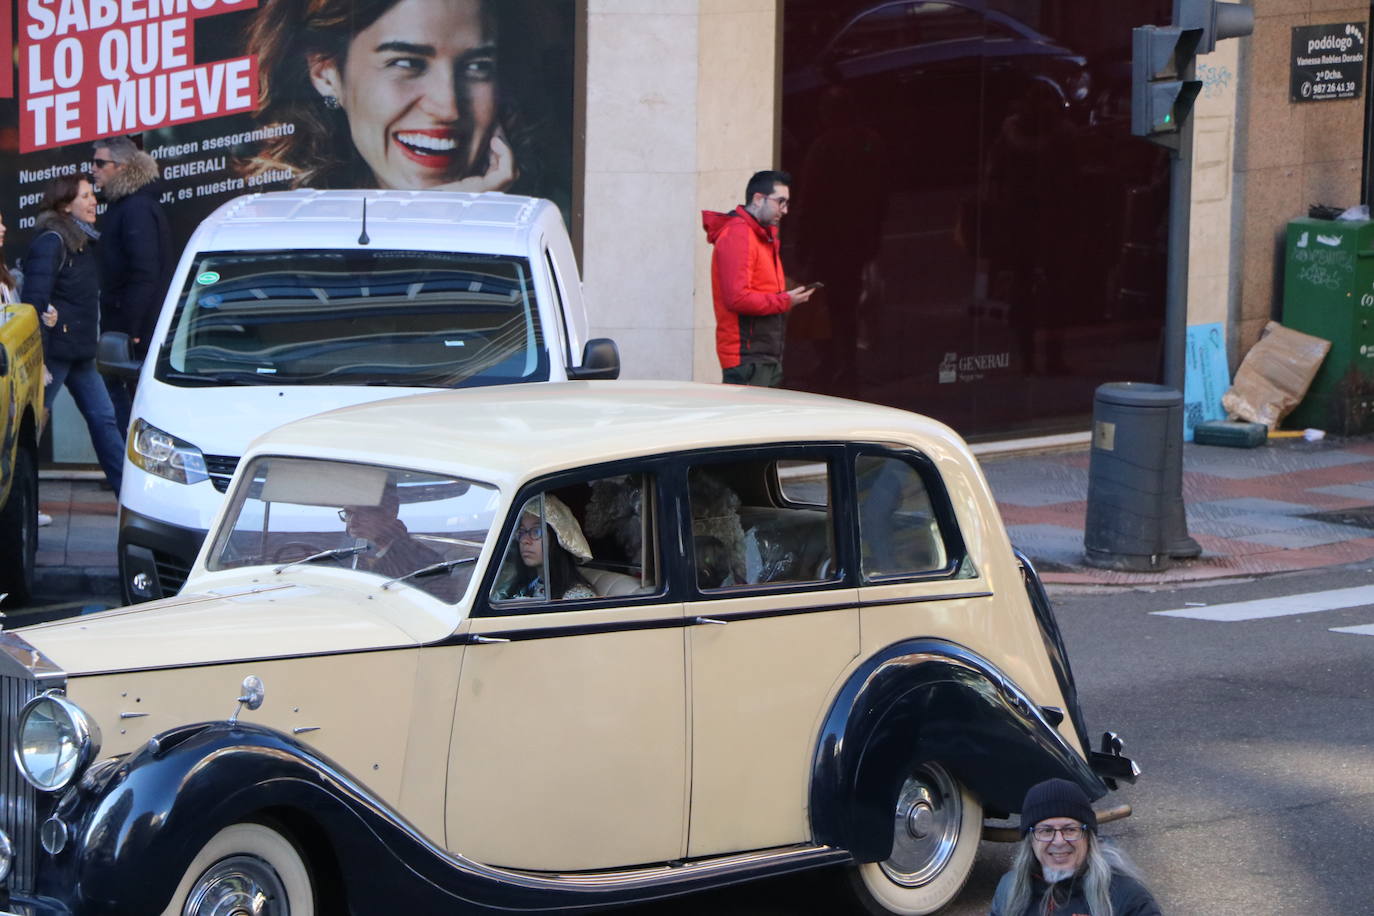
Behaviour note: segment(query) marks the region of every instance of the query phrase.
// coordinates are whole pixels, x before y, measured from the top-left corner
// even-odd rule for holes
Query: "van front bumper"
[[[208,532],[202,529],[188,528],[153,519],[121,506],[119,520],[118,553],[121,584],[124,600],[130,604],[176,595],[181,589]]]

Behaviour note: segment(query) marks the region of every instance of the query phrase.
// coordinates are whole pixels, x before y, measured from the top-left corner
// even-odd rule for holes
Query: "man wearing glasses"
[[[1055,778],[1037,784],[1027,792],[1019,818],[1025,836],[1009,871],[998,884],[990,916],[1031,916],[1051,912],[1065,916],[1095,916],[1109,913],[1113,916],[1160,916],[1160,908],[1144,885],[1139,871],[1116,847],[1102,842],[1097,836],[1097,817],[1085,792],[1074,782]]]
[[[176,260],[168,221],[160,202],[159,164],[126,137],[115,137],[95,143],[92,163],[95,188],[102,193],[107,206],[101,224],[101,243],[97,246],[102,268],[101,309],[102,331],[121,331],[129,335],[136,359],[144,358]],[[107,375],[106,380],[121,432],[127,433],[134,382]]]
[[[782,382],[782,357],[786,315],[793,307],[810,299],[815,288],[797,287],[787,291],[777,227],[789,208],[791,176],[782,171],[759,171],[748,181],[744,204],[727,213],[703,211],[703,226],[712,248],[712,288],[717,329],[716,342],[724,383],[776,387]]]

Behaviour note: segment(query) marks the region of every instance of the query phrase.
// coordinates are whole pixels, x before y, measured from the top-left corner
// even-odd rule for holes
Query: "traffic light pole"
[[[1186,372],[1186,337],[1188,302],[1193,136],[1192,118],[1188,116],[1179,127],[1177,150],[1170,150],[1170,197],[1167,251],[1167,267],[1163,362],[1163,379],[1165,386],[1184,392]],[[1195,64],[1190,59],[1181,79],[1194,80]]]

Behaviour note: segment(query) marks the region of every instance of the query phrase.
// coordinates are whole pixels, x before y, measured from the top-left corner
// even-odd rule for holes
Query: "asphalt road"
[[[1165,913],[1237,916],[1370,912],[1371,875],[1374,871],[1374,680],[1371,676],[1374,636],[1331,629],[1374,624],[1374,605],[1248,620],[1208,621],[1151,614],[1172,608],[1197,613],[1215,605],[1374,585],[1374,570],[1358,567],[1165,590],[1062,592],[1054,595],[1090,731],[1117,730],[1144,772],[1140,780],[1103,800],[1133,805],[1134,816],[1102,827],[1142,868]],[[817,873],[621,912],[661,916],[711,913],[727,916],[805,916],[851,912],[839,873]],[[1011,847],[984,842],[971,879],[948,916],[987,914],[995,884],[1009,862]]]

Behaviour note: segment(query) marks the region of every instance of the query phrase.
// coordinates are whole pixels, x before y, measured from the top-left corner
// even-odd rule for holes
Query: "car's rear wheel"
[[[894,808],[894,842],[891,855],[884,861],[859,865],[850,870],[850,882],[864,910],[877,916],[917,916],[936,912],[952,901],[964,886],[973,865],[981,835],[982,804],[940,765],[927,762],[916,767],[903,783]]]
[[[37,530],[38,490],[36,466],[31,452],[21,446],[17,451],[11,488],[4,505],[0,510],[0,593],[9,593],[4,604],[13,606],[27,602],[32,597],[34,581],[38,534]]]
[[[310,872],[302,856],[293,843],[280,833],[262,824],[244,823],[230,826],[216,834],[199,852],[187,870],[163,916],[315,916],[315,893]]]

